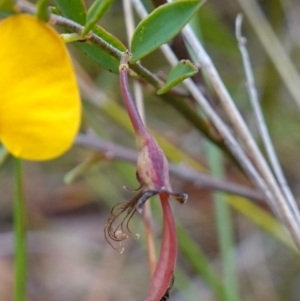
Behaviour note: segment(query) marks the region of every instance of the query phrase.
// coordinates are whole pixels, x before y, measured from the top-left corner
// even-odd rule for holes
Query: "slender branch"
[[[149,263],[151,274],[153,274],[155,270],[157,259],[155,248],[153,231],[152,226],[153,217],[152,216],[151,203],[147,201],[144,205],[142,213],[143,218],[145,227],[147,247]],[[129,46],[135,27],[133,13],[131,1],[123,0],[123,5],[127,35],[128,44]],[[145,111],[143,97],[143,91],[141,85],[138,81],[134,81],[133,84],[134,95],[138,113],[140,116],[143,123],[146,124],[145,115]]]
[[[129,55],[126,51],[121,58],[121,63],[119,68],[120,78],[120,85],[123,98],[131,123],[135,132],[138,136],[144,136],[148,135],[145,125],[143,121],[140,116],[139,112],[137,111],[136,104],[133,99],[129,90],[128,75],[128,69],[129,71],[128,63],[128,59]]]
[[[286,179],[284,175],[277,156],[265,122],[261,109],[256,88],[248,51],[246,45],[247,41],[245,37],[243,37],[241,32],[242,20],[243,16],[239,14],[236,19],[236,35],[243,62],[247,84],[248,93],[257,123],[260,134],[270,162],[276,177],[279,185],[287,200],[292,212],[294,213],[296,219],[300,226],[300,217],[298,207],[296,203],[295,199],[287,183]]]
[[[201,173],[185,165],[178,165],[169,163],[169,169],[172,175],[184,180],[192,183],[196,186],[207,189],[218,190],[248,198],[260,202],[264,201],[262,194],[257,191],[244,186],[227,181],[216,179],[204,173]],[[135,164],[137,159],[138,153],[135,151],[125,147],[104,140],[97,136],[79,134],[75,140],[75,144],[81,146],[90,148],[105,153],[107,159],[112,160],[116,159],[119,160],[124,160]]]

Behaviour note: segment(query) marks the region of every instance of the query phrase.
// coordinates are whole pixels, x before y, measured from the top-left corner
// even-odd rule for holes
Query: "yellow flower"
[[[56,31],[45,23],[32,16],[22,14],[9,17],[0,22],[0,38],[1,42],[0,55],[0,140],[10,153],[19,158],[30,160],[47,160],[57,157],[69,149],[72,145],[80,124],[81,110],[80,99],[75,76],[71,61],[66,48]]]

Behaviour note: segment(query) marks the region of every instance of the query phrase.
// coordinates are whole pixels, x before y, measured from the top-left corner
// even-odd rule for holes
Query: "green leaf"
[[[79,42],[75,42],[74,45],[99,64],[103,68],[114,73],[119,74],[119,60],[107,53],[102,49],[90,44],[86,43]],[[102,28],[101,26],[95,25],[92,31],[98,36],[114,47],[123,52],[126,50],[126,47],[116,38]]]
[[[87,19],[85,27],[82,33],[82,36],[85,36],[92,28],[104,14],[111,5],[115,0],[96,0],[93,4],[88,11],[87,15]]]
[[[203,2],[198,0],[196,1],[184,0],[186,1],[178,1],[166,4],[160,6],[139,23],[134,33],[131,43],[131,47],[132,57],[130,62],[134,63],[174,37],[184,26],[191,18]]]
[[[181,60],[170,72],[168,76],[167,80],[164,86],[156,92],[160,95],[165,93],[171,89],[173,87],[187,78],[194,76],[198,71],[197,67],[190,61],[188,60]]]
[[[72,0],[70,4],[70,0],[55,0],[55,2],[62,15],[82,25],[85,25],[86,21],[86,8],[83,0]]]
[[[13,11],[16,4],[16,0],[0,0],[0,10],[2,11],[9,12]]]
[[[74,45],[103,68],[107,70],[116,74],[120,73],[119,72],[119,60],[116,59],[101,49],[87,43],[75,42]]]
[[[98,63],[101,67],[114,73],[118,74],[119,70],[119,60],[113,57],[107,53],[103,50],[93,45],[86,43],[80,42],[76,42],[73,44],[89,57]],[[86,10],[83,1],[79,0],[73,0],[71,6],[69,0],[54,0],[63,15],[68,18],[73,20],[78,23],[82,25],[86,24]],[[109,44],[121,51],[125,51],[126,47],[116,38],[99,26],[95,25],[92,29],[93,33],[100,37],[104,40]]]

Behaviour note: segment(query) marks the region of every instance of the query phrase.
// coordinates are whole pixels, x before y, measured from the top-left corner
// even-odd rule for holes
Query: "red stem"
[[[121,91],[125,105],[135,133],[140,136],[144,136],[148,134],[144,124],[139,114],[134,101],[131,95],[129,87],[128,78],[128,65],[126,64],[121,64],[120,67],[120,81]]]
[[[175,226],[173,217],[171,209],[169,204],[168,197],[167,193],[161,193],[160,198],[163,211],[163,232],[162,243],[158,262],[154,273],[149,286],[147,296],[145,301],[160,301],[163,296],[168,289],[172,279],[174,272],[176,262],[177,252],[177,240]]]

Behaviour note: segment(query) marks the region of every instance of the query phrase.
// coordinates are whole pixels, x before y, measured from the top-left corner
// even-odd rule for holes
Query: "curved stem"
[[[155,248],[154,237],[152,222],[153,220],[151,207],[150,202],[146,202],[143,208],[142,213],[145,227],[146,241],[148,254],[149,266],[152,275],[154,272],[157,260]],[[131,1],[123,0],[123,5],[128,44],[129,45],[135,29],[135,24],[133,12],[132,5]],[[146,125],[145,116],[145,111],[143,97],[143,90],[141,85],[138,81],[134,81],[133,86],[134,96],[137,110],[144,124]]]
[[[143,122],[137,110],[135,103],[132,98],[129,88],[128,77],[128,67],[127,63],[128,55],[126,52],[122,55],[120,68],[120,81],[121,91],[126,108],[132,124],[134,130],[137,135],[142,136],[148,135],[147,131]]]
[[[158,262],[149,286],[147,295],[145,301],[160,301],[163,296],[168,289],[173,277],[176,262],[177,254],[177,240],[174,220],[168,199],[168,195],[165,193],[161,193],[160,197],[163,213],[163,232],[162,243]]]

